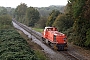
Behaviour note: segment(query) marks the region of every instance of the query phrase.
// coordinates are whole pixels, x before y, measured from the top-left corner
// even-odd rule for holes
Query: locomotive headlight
[[[65,41],[64,43],[66,43]]]

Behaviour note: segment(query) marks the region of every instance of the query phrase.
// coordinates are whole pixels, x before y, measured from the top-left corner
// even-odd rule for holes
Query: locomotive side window
[[[57,31],[57,28],[53,28],[53,31]]]

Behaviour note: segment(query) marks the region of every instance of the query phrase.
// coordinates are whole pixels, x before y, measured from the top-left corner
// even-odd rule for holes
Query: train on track
[[[67,50],[67,36],[64,34],[60,32],[58,32],[57,28],[53,27],[45,27],[44,31],[42,33],[42,38],[43,42],[49,44],[53,49],[62,50]]]
[[[14,22],[20,26],[22,28],[28,32],[32,35],[39,39],[40,40],[41,40],[45,43],[46,43],[51,46],[51,48],[59,50],[67,50],[67,36],[65,34],[58,32],[57,28],[53,27],[45,27],[45,28],[41,35],[37,33],[31,29],[24,25],[20,23],[13,19],[13,23]]]

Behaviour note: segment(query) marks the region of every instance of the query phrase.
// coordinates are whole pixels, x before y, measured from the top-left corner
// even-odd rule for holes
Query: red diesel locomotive
[[[53,48],[59,50],[67,50],[67,38],[65,34],[58,32],[57,28],[53,27],[45,27],[45,28],[42,34],[42,38],[43,42],[44,42],[48,44]]]

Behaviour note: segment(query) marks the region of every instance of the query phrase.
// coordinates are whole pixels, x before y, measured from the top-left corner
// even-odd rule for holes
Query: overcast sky
[[[1,0],[0,2],[0,6],[8,7],[12,7],[15,8],[19,5],[21,4],[19,3],[23,3],[27,4],[28,8],[29,6],[36,7],[46,7],[52,5],[66,5],[67,4],[67,0]]]

